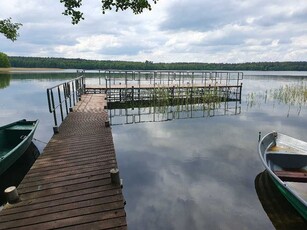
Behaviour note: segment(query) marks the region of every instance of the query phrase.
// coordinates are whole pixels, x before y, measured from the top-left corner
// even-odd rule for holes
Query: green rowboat
[[[272,180],[279,190],[292,205],[301,215],[307,221],[307,143],[283,134],[275,132],[271,132],[265,136],[259,141],[258,150],[261,159]]]
[[[33,136],[38,124],[38,120],[32,121],[28,121],[24,119],[24,120],[17,121],[13,123],[0,127],[0,175],[8,169],[27,149],[32,141]]]

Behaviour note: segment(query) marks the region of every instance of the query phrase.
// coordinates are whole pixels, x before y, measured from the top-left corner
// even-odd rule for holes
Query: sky
[[[99,60],[147,61],[160,62],[192,62],[225,63],[259,62],[264,61],[307,61],[307,0],[301,0],[159,0],[157,4],[153,4],[152,11],[145,10],[141,15],[134,15],[130,10],[122,12],[109,11],[102,15],[100,0],[83,0],[82,9],[85,19],[76,25],[72,25],[70,17],[62,15],[64,7],[60,0],[0,0],[0,20],[11,17],[14,22],[19,22],[23,24],[20,30],[18,40],[14,42],[10,41],[0,34],[0,51],[12,56],[60,57],[71,58],[79,58]]]

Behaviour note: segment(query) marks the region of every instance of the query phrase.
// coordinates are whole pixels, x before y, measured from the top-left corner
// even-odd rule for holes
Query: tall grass
[[[276,103],[281,104],[288,105],[288,112],[287,116],[289,116],[290,111],[292,107],[297,107],[298,116],[300,114],[302,106],[305,106],[307,103],[307,83],[303,81],[293,84],[289,84],[281,86],[278,88],[267,90],[263,92],[258,93],[252,92],[248,94],[246,100],[248,109],[249,108],[251,108],[257,105],[261,106],[261,103],[273,102],[273,106],[277,105],[276,104]]]

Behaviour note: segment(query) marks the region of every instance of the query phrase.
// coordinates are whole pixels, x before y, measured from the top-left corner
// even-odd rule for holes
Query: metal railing
[[[235,96],[237,100],[241,94],[243,76],[243,72],[217,71],[147,71],[122,71],[110,70],[102,72],[102,73],[105,78],[105,83],[99,79],[99,84],[104,85],[106,94],[109,101],[122,101],[147,100],[151,100],[154,95],[155,98],[160,96],[165,97],[183,97],[183,95],[191,97],[200,95],[218,89],[222,93],[228,93],[231,97]]]
[[[99,84],[104,84],[106,89],[110,88],[114,85],[122,85],[128,87],[133,84],[135,87],[143,85],[153,85],[158,87],[163,85],[164,86],[170,86],[175,85],[179,86],[185,85],[189,85],[192,87],[198,85],[206,86],[210,85],[213,86],[218,84],[222,84],[226,86],[231,85],[239,85],[243,78],[243,72],[223,71],[127,71],[105,70],[107,71],[99,72],[105,76],[105,83],[99,79]]]
[[[53,87],[47,89],[47,95],[49,110],[50,113],[53,113],[54,123],[55,126],[53,127],[54,133],[58,133],[58,129],[59,125],[58,120],[58,116],[60,116],[62,122],[68,114],[80,99],[82,94],[84,94],[85,90],[85,79],[83,75],[79,77],[74,79],[57,85]],[[57,114],[57,110],[59,110],[59,114]]]

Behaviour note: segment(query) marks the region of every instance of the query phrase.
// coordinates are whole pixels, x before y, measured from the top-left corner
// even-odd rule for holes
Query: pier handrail
[[[211,85],[215,85],[219,83],[223,83],[225,85],[239,85],[243,79],[243,72],[235,71],[172,71],[160,70],[162,71],[128,70],[105,70],[99,72],[105,75],[105,85],[106,89],[110,88],[114,85],[120,84],[124,86],[129,87],[129,85],[141,85],[141,82],[151,85],[157,85],[157,87],[164,85],[184,85],[188,84],[192,87],[195,85],[202,85],[206,86]]]
[[[60,109],[61,122],[62,121],[64,120],[64,111],[63,111],[65,108],[66,115],[68,114],[80,99],[82,94],[84,94],[85,90],[85,76],[81,76],[76,78],[49,88],[47,90],[47,96],[49,111],[51,113],[53,113],[54,123],[54,133],[57,133],[58,131],[57,109]]]

